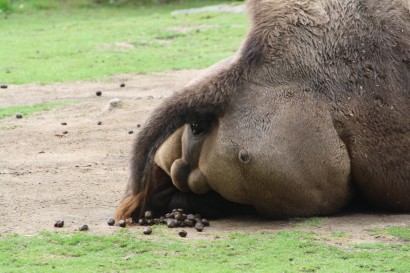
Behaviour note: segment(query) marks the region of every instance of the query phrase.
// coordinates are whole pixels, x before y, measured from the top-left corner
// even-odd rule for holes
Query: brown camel
[[[234,56],[215,65],[192,81],[179,92],[164,101],[153,113],[136,139],[131,166],[131,177],[123,200],[117,210],[117,218],[139,217],[142,210],[149,208],[159,213],[174,207],[198,210],[208,216],[221,216],[236,211],[255,210],[261,215],[273,218],[335,214],[356,196],[375,208],[395,212],[410,212],[410,17],[408,0],[252,0],[247,3],[251,24],[250,30],[241,47]]]

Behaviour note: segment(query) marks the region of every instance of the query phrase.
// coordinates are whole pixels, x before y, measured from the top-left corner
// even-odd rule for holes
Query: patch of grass
[[[42,103],[36,104],[27,106],[27,105],[12,106],[6,107],[0,107],[0,120],[1,118],[10,117],[16,115],[16,113],[19,113],[23,115],[23,117],[32,114],[36,112],[45,111],[58,107],[67,105],[73,103],[72,101],[58,101],[60,102]]]
[[[68,81],[104,79],[109,76],[122,73],[143,73],[153,71],[205,68],[233,54],[239,46],[248,28],[246,14],[212,13],[214,12],[172,16],[170,11],[219,3],[212,1],[190,1],[177,4],[131,7],[114,7],[104,6],[96,8],[67,8],[51,10],[46,9],[23,13],[13,13],[7,16],[0,17],[0,35],[2,39],[0,46],[0,78],[3,83],[13,84],[61,82]]]
[[[11,1],[9,0],[0,0],[0,13],[2,12],[6,12],[11,10]]]
[[[404,226],[402,227],[396,227],[378,228],[374,228],[367,230],[374,236],[381,236],[388,235],[400,238],[401,239],[406,241],[410,241],[410,226]]]
[[[407,226],[403,227],[392,227],[386,228],[387,232],[391,235],[397,237],[398,237],[405,240],[410,241],[410,226]]]
[[[226,239],[182,239],[162,233],[163,227],[154,227],[154,235],[148,236],[123,232],[108,236],[98,236],[87,233],[62,234],[58,233],[44,233],[31,237],[27,237],[16,235],[0,236],[0,272],[48,272],[52,271],[65,272],[199,272],[282,272],[286,271],[297,272],[386,272],[390,271],[405,272],[408,268],[410,244],[373,244],[373,247],[357,245],[348,249],[342,249],[317,242],[314,234],[300,231],[286,231],[275,234],[257,234],[233,233]]]
[[[61,1],[51,0],[0,0],[7,4],[12,12],[29,12],[37,10],[50,10],[64,8],[95,8],[104,6],[113,7],[124,7],[147,6],[153,6],[166,4],[179,3],[183,2],[191,4],[198,4],[202,1],[198,0],[65,0]],[[212,2],[219,3],[225,1],[221,0],[212,0]],[[231,2],[243,2],[243,0],[231,0]]]

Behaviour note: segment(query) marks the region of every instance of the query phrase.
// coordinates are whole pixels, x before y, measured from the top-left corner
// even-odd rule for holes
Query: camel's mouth
[[[203,144],[209,133],[216,124],[215,116],[203,114],[197,114],[187,117],[187,123],[179,129],[165,141],[156,153],[154,161],[169,177],[175,187],[182,192],[191,192],[197,194],[205,194],[211,190],[207,180],[200,168],[200,157]]]
[[[170,171],[172,183],[180,190],[184,192],[192,192],[196,194],[205,194],[211,189],[205,177],[199,168],[197,167],[192,168],[189,163],[184,160],[185,159],[180,158],[180,159],[175,160],[171,167]]]
[[[165,213],[177,209],[182,209],[188,213],[197,213],[207,218],[212,219],[224,217],[238,214],[239,215],[247,214],[256,215],[256,211],[250,206],[229,201],[213,190],[209,188],[205,193],[198,194],[191,190],[185,191],[178,189],[170,176],[160,167],[155,162],[154,165],[152,174],[157,186],[146,200],[147,202],[145,209],[152,210],[153,214],[159,217],[160,216]],[[137,209],[133,213],[132,218],[139,219],[143,214],[145,210]]]

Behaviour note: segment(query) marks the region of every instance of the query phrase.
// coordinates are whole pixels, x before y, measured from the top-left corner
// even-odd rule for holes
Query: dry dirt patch
[[[72,100],[76,103],[48,111],[35,114],[18,120],[13,117],[0,120],[0,233],[11,233],[32,234],[44,230],[54,230],[54,220],[65,219],[65,230],[77,230],[82,224],[88,224],[92,233],[106,234],[115,231],[118,227],[108,227],[105,220],[112,215],[123,193],[128,175],[128,166],[132,144],[136,134],[148,116],[162,100],[180,88],[201,71],[191,70],[147,74],[143,75],[120,75],[103,82],[91,82],[59,83],[47,85],[31,85],[11,86],[0,91],[0,107],[15,105],[30,105],[35,103],[68,100]],[[371,228],[395,225],[410,226],[410,214],[399,215],[364,213],[350,213],[342,215],[325,218],[319,226],[312,226],[300,224],[296,228],[329,234],[335,231],[352,232],[351,241],[370,241],[375,240],[365,231]],[[295,221],[269,221],[257,218],[244,217],[212,221],[210,227],[195,237],[211,237],[228,231],[259,232],[274,232],[281,230],[295,228]],[[105,110],[110,100],[117,98],[122,101],[122,107],[109,111]],[[102,91],[102,96],[96,97],[95,91]],[[125,87],[121,88],[119,83],[125,83]],[[129,134],[129,130],[133,130],[135,134]],[[66,127],[60,124],[67,121]],[[132,227],[137,232],[139,227]],[[99,120],[102,124],[96,125]],[[61,134],[66,130],[67,134]]]
[[[11,86],[0,91],[0,107],[15,105],[29,105],[42,102],[72,100],[77,103],[18,119],[12,117],[0,120],[0,197],[0,232],[33,233],[43,230],[52,230],[55,219],[64,219],[68,229],[76,229],[83,224],[88,224],[91,230],[98,232],[110,232],[106,227],[106,219],[111,216],[123,193],[127,181],[130,152],[135,135],[139,131],[138,124],[142,124],[152,110],[163,98],[168,96],[196,75],[199,71],[179,71],[145,75],[127,76],[117,76],[106,82],[93,82],[61,83],[46,85],[31,85]],[[121,99],[123,106],[106,112],[106,107],[113,98]],[[102,96],[96,97],[96,91],[102,91]],[[119,83],[125,83],[125,87],[121,88]],[[129,134],[129,130],[133,130],[135,134]],[[66,122],[66,127],[60,124]],[[99,120],[102,124],[96,125]],[[66,135],[61,133],[67,131]]]

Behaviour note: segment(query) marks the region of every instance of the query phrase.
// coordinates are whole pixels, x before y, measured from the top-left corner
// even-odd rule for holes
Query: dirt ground
[[[125,188],[128,176],[130,153],[134,138],[150,113],[162,100],[184,85],[201,71],[190,70],[188,71],[174,71],[141,75],[124,75],[116,76],[105,82],[83,82],[43,85],[11,85],[6,89],[0,89],[0,107],[15,105],[30,105],[35,103],[68,100],[74,103],[48,111],[38,113],[19,119],[12,117],[0,120],[0,233],[16,233],[30,235],[45,230],[54,230],[54,220],[65,219],[65,231],[74,231],[84,224],[88,224],[91,232],[99,234],[109,234],[116,231],[120,227],[109,227],[105,221],[112,216]],[[211,226],[201,233],[194,236],[201,237],[213,236],[225,231],[272,232],[296,227],[326,233],[337,231],[350,232],[352,241],[370,241],[386,239],[371,235],[368,230],[372,228],[391,226],[410,226],[410,214],[383,214],[372,212],[349,212],[325,218],[320,224],[314,225],[293,219],[288,221],[275,221],[246,217],[240,217],[211,221]],[[108,110],[109,101],[116,97],[122,102],[122,106]],[[137,231],[142,228],[134,226],[129,229]],[[102,91],[102,96],[96,96],[95,91]],[[119,83],[125,83],[125,87],[121,88]],[[67,122],[65,126],[60,122]],[[131,129],[134,133],[128,134]]]

